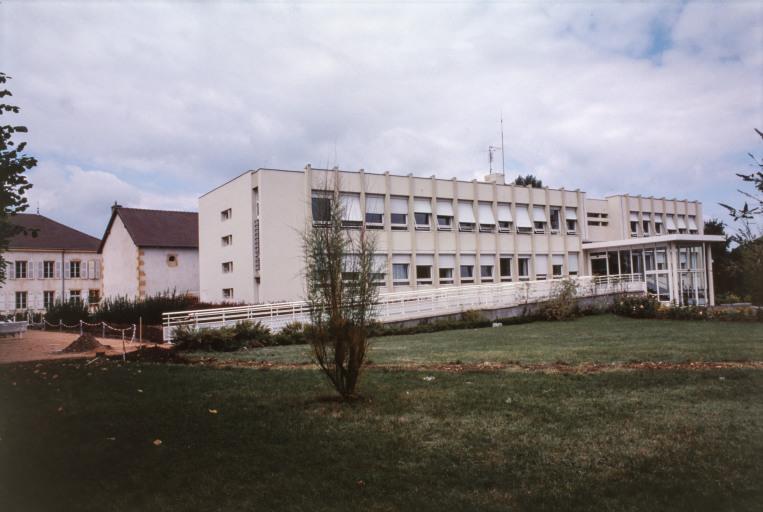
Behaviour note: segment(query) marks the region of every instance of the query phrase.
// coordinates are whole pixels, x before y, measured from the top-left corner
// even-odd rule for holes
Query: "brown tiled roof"
[[[101,252],[116,217],[118,215],[136,246],[143,247],[194,248],[198,248],[198,213],[192,212],[153,210],[126,208],[120,206],[112,209],[112,215],[98,250]]]
[[[23,227],[27,230],[27,234],[20,233],[12,237],[9,242],[9,250],[63,250],[96,251],[99,246],[100,240],[91,236],[38,214],[27,214],[23,213],[10,217],[9,221],[13,224]],[[36,230],[36,237],[32,234],[31,230]]]

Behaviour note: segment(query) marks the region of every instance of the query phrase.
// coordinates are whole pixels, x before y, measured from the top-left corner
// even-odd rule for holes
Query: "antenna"
[[[495,151],[499,149],[498,147],[490,145],[488,148],[489,158],[489,166],[490,174],[494,173],[493,172],[492,163],[493,165],[493,155]]]
[[[37,202],[36,212],[39,216],[40,213],[39,201],[39,199]]]
[[[505,174],[505,164],[504,143],[504,136],[503,125],[502,110],[501,112],[500,118],[501,136],[501,145],[502,167],[502,173]]]

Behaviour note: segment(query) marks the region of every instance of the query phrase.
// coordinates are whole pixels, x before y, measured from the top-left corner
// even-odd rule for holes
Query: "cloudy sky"
[[[708,216],[723,215],[716,202],[738,200],[734,172],[749,168],[748,152],[763,153],[763,147],[752,128],[763,128],[763,2],[644,2],[543,4],[534,2],[165,2],[1,1],[0,6],[0,70],[12,76],[13,101],[23,109],[16,121],[28,125],[29,151],[40,160],[32,174],[31,204],[52,217],[100,237],[113,202],[135,207],[196,210],[197,196],[245,170],[258,167],[301,168],[306,164],[470,179],[484,175],[488,169],[487,146],[500,144],[499,117],[503,114],[507,174],[534,172],[548,185],[585,189],[591,198],[621,192],[702,200]]]

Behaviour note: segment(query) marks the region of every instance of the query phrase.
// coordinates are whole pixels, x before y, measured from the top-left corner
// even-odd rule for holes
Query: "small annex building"
[[[198,216],[197,212],[172,211],[126,208],[116,204],[112,208],[112,213],[98,250],[102,258],[103,297],[127,297],[133,299],[142,299],[164,293],[188,294],[198,296],[199,284],[198,243]]]
[[[0,285],[0,312],[4,314],[22,313],[27,310],[41,311],[59,301],[70,301],[97,305],[101,296],[101,258],[97,251],[100,241],[96,238],[39,214],[20,213],[10,218],[11,223],[25,230],[11,237],[3,256],[6,261],[6,282]]]

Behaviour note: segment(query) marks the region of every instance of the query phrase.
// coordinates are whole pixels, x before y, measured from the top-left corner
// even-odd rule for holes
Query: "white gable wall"
[[[119,216],[117,216],[105,241],[102,252],[103,262],[103,291],[104,297],[110,297],[125,296],[133,298],[138,296],[139,288],[138,261],[138,250],[131,238]]]
[[[143,289],[146,296],[150,296],[173,291],[178,294],[185,294],[189,293],[198,296],[199,290],[199,262],[197,249],[149,248],[141,249],[142,273],[141,280],[145,283]],[[174,255],[176,264],[172,265],[168,260],[170,255]]]

